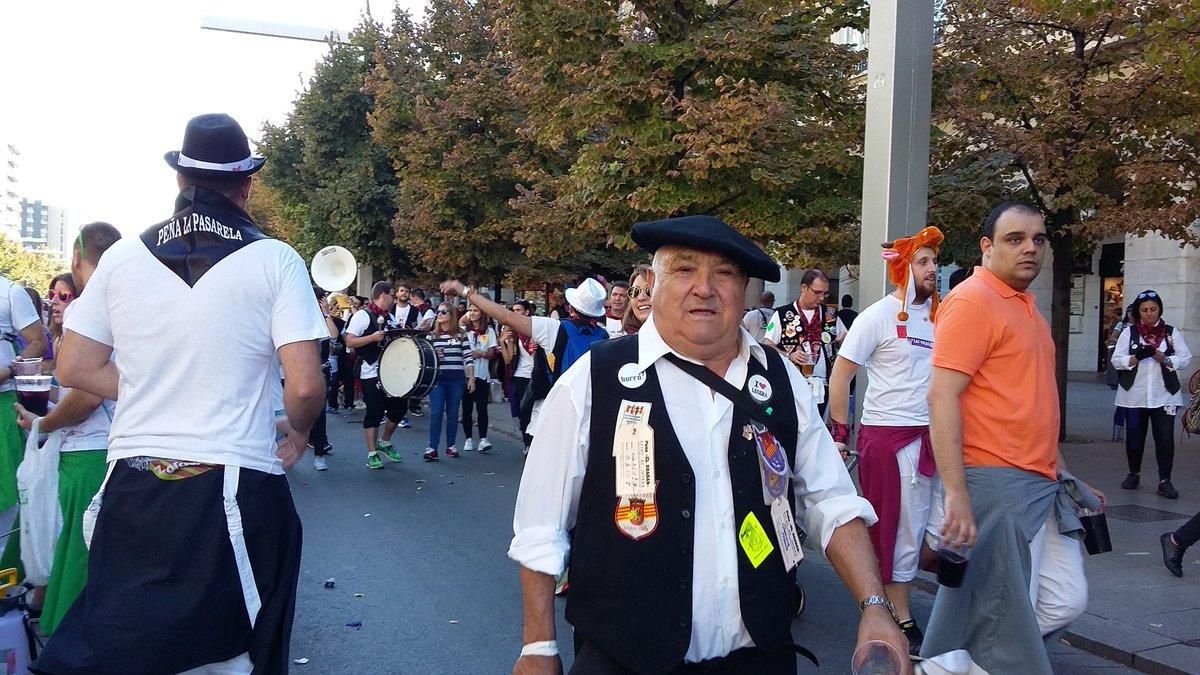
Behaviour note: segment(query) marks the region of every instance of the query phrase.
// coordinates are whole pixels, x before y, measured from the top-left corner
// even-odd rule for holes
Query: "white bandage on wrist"
[[[545,656],[549,657],[558,656],[559,652],[556,641],[552,640],[529,643],[523,646],[521,652],[521,656]]]

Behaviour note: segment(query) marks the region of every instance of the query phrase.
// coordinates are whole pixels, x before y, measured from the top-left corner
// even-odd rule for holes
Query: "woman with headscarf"
[[[1124,489],[1136,489],[1140,482],[1140,473],[1147,429],[1151,429],[1154,439],[1159,477],[1157,494],[1168,499],[1178,499],[1178,493],[1171,481],[1174,453],[1173,427],[1178,409],[1186,403],[1177,372],[1186,368],[1191,356],[1181,331],[1162,320],[1163,304],[1161,297],[1152,289],[1139,294],[1132,304],[1137,322],[1124,330],[1118,339],[1110,363],[1120,372],[1116,400],[1116,406],[1128,409],[1129,424],[1126,436],[1126,448],[1129,473],[1120,486]]]

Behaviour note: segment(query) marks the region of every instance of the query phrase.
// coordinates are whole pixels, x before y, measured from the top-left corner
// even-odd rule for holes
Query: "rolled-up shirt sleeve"
[[[570,546],[568,532],[574,526],[583,479],[587,464],[590,429],[590,355],[585,355],[561,377],[551,390],[541,407],[539,427],[531,446],[517,497],[513,523],[514,535],[508,553],[509,557],[529,570],[559,576],[565,568]]]
[[[825,550],[835,529],[860,517],[868,527],[879,520],[870,503],[859,496],[831,436],[823,424],[811,395],[809,386],[797,369],[790,368],[789,376],[795,397],[799,426],[793,472],[793,491],[797,503],[803,510],[803,521],[807,533],[819,541],[821,552]]]

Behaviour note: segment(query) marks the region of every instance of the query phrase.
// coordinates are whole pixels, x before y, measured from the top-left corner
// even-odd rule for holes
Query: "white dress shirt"
[[[741,616],[738,582],[738,546],[727,454],[733,418],[733,404],[661,357],[669,352],[687,358],[666,345],[655,326],[653,314],[639,332],[639,369],[654,367],[673,428],[696,478],[691,640],[684,659],[691,663],[722,656],[753,643]],[[545,400],[541,425],[530,449],[517,500],[509,557],[528,569],[556,576],[563,572],[569,549],[568,532],[575,524],[580,493],[588,461],[592,391],[589,353],[558,380]],[[816,410],[809,388],[798,369],[787,368],[798,417],[793,489],[798,504],[803,505],[805,528],[825,549],[835,528],[861,517],[868,526],[877,520],[871,505],[859,496]],[[766,367],[766,352],[740,327],[741,349],[724,376],[727,382],[740,389],[745,385],[751,355]]]
[[[1177,393],[1171,394],[1165,388],[1160,363],[1148,357],[1138,363],[1138,370],[1133,384],[1128,391],[1118,384],[1115,403],[1117,407],[1136,408],[1157,408],[1165,406],[1182,406],[1186,404],[1184,382]],[[1111,365],[1119,370],[1132,370],[1130,363],[1131,355],[1129,350],[1131,330],[1137,330],[1136,324],[1122,331],[1115,346],[1111,359]],[[1191,355],[1185,342],[1182,332],[1176,328],[1171,337],[1174,344],[1175,353],[1167,359],[1165,364],[1170,371],[1185,370],[1190,361]],[[1160,352],[1165,352],[1168,346],[1165,341],[1157,347]]]

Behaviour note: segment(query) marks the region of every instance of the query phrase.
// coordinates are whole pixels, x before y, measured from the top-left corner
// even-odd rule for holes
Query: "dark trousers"
[[[337,373],[331,373],[327,369],[325,373],[326,381],[326,401],[328,407],[336,410],[338,407],[338,395],[341,382],[340,381],[341,373],[340,369]]]
[[[528,447],[530,440],[526,433],[527,428],[530,422],[532,408],[522,410],[520,403],[524,397],[530,382],[530,378],[524,377],[512,377],[512,392],[510,392],[510,400],[512,416],[518,418],[519,428],[525,439],[525,445]]]
[[[473,419],[473,409],[477,414],[480,439],[487,436],[488,420],[488,402],[490,390],[490,383],[480,378],[475,378],[475,392],[465,392],[462,401],[462,425],[466,439],[470,439],[472,435]]]
[[[795,675],[797,668],[796,653],[788,649],[769,652],[754,647],[737,650],[724,657],[697,663],[684,663],[668,671],[672,675],[739,675],[753,673],[757,675]],[[634,671],[627,669],[593,643],[585,640],[576,651],[575,661],[569,671],[570,675],[634,675]]]
[[[1126,450],[1130,473],[1140,473],[1144,453],[1147,429],[1153,434],[1159,480],[1169,480],[1172,474],[1174,451],[1173,431],[1175,416],[1167,414],[1163,407],[1150,409],[1146,408],[1132,409],[1128,420],[1126,438]]]
[[[338,375],[342,392],[343,407],[351,410],[355,404],[355,382],[357,378],[356,373],[357,368],[356,357],[348,355],[339,360],[339,370]]]
[[[1177,544],[1184,548],[1190,547],[1200,540],[1200,511],[1174,533],[1174,538]]]
[[[308,442],[314,449],[314,454],[318,456],[323,456],[328,454],[328,450],[330,446],[328,439],[327,432],[326,414],[323,409],[314,422],[308,438]]]

